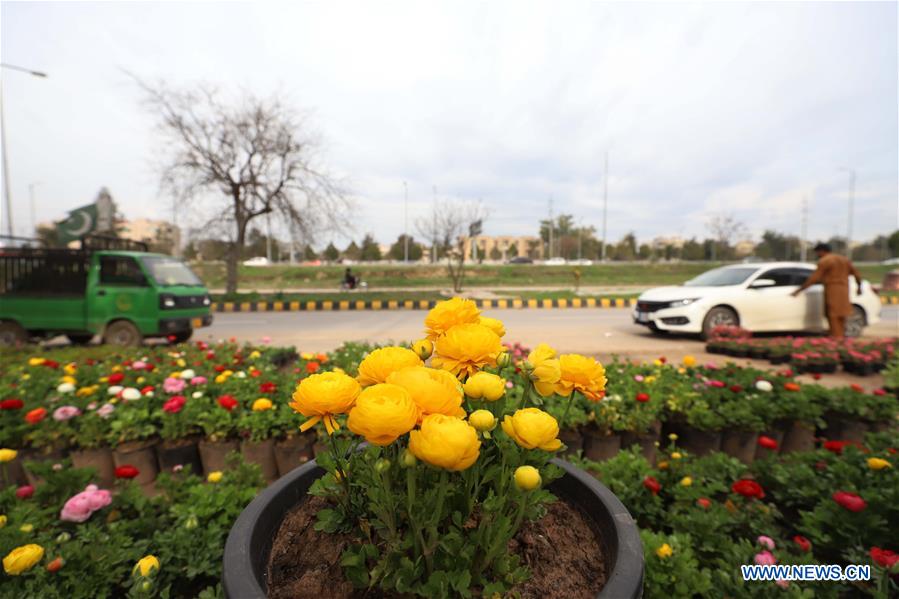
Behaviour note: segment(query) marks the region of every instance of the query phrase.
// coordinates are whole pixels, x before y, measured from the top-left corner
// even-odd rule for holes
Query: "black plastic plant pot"
[[[295,506],[305,500],[309,486],[325,472],[313,460],[287,474],[261,492],[243,511],[231,529],[226,543],[223,561],[223,590],[228,599],[265,599],[267,586],[266,573],[272,542],[285,515]],[[554,459],[553,463],[562,468],[566,473],[550,486],[550,490],[563,500],[582,509],[591,519],[601,537],[609,575],[605,585],[596,596],[601,599],[638,599],[642,597],[644,565],[643,550],[637,526],[626,508],[610,490],[584,471],[562,460]]]

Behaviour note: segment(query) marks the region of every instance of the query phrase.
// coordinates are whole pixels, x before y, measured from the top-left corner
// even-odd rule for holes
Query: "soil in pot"
[[[587,431],[585,435],[584,444],[584,456],[589,459],[596,461],[603,461],[614,457],[621,450],[621,438],[618,434],[605,435],[598,431]]]
[[[241,454],[246,462],[256,464],[260,467],[263,476],[268,482],[272,482],[278,478],[278,471],[277,464],[274,453],[274,439],[268,439],[260,442],[245,441],[241,442],[240,447]]]
[[[585,442],[583,433],[578,429],[564,429],[558,435],[559,439],[565,444],[566,448],[563,453],[565,455],[574,454],[584,449]]]
[[[113,452],[115,466],[131,465],[137,468],[139,472],[138,476],[133,480],[142,485],[155,481],[158,473],[158,464],[154,449],[157,442],[153,440],[126,442],[118,445]]]
[[[518,555],[531,572],[531,579],[512,589],[512,593],[524,598],[561,597],[573,599],[595,597],[605,583],[606,575],[602,543],[589,524],[589,519],[578,509],[563,501],[548,504],[546,517],[537,522],[525,523],[514,539],[509,543],[508,550]],[[315,597],[319,599],[398,597],[377,591],[373,593],[354,589],[344,576],[340,564],[341,553],[353,541],[350,535],[327,534],[314,529],[316,511],[328,505],[324,499],[310,496],[286,515],[274,539],[268,566],[268,597],[272,599],[292,599],[296,597]]]
[[[239,451],[239,444],[237,440],[211,441],[204,439],[199,442],[198,447],[203,468],[206,473],[217,471],[222,471],[228,469],[227,456],[232,452]]]
[[[70,452],[72,463],[75,468],[93,468],[96,472],[96,479],[100,486],[104,488],[108,488],[114,483],[115,479],[114,473],[115,467],[112,450],[108,448],[94,448],[75,451]]]
[[[295,468],[307,462],[313,458],[312,444],[314,439],[314,435],[305,434],[279,440],[274,444],[274,453],[279,475],[283,476]]]
[[[722,433],[721,440],[721,450],[725,453],[739,460],[745,464],[751,464],[754,460],[756,451],[758,436],[758,432],[738,430],[727,430]]]
[[[718,431],[706,431],[687,426],[685,426],[678,440],[678,444],[685,450],[698,456],[704,456],[710,454],[711,452],[719,450],[721,442],[721,433]]]
[[[160,469],[165,472],[173,473],[175,466],[190,467],[190,472],[197,475],[203,475],[203,469],[197,444],[198,442],[196,438],[189,437],[184,439],[164,440],[157,448],[157,452]]]
[[[783,440],[779,445],[782,453],[812,451],[815,447],[815,429],[814,425],[799,421],[794,421],[784,436]]]

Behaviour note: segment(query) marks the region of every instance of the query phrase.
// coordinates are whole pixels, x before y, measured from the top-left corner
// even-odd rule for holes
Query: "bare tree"
[[[222,228],[228,232],[229,250],[226,257],[228,293],[237,292],[238,265],[241,261],[249,225],[257,217],[273,213],[280,216],[284,224],[309,242],[317,231],[341,229],[350,204],[340,182],[318,163],[321,142],[299,115],[276,96],[261,98],[245,92],[232,102],[226,101],[217,89],[205,85],[192,89],[172,89],[163,84],[153,86],[137,80],[144,93],[146,106],[156,116],[158,129],[166,150],[161,167],[163,187],[181,203],[205,196],[218,196],[216,214],[204,228]]]
[[[711,217],[706,226],[715,239],[715,243],[712,244],[712,260],[716,260],[718,255],[719,246],[726,248],[730,246],[733,240],[743,237],[747,234],[747,230],[744,224],[728,214],[718,214]]]
[[[480,234],[483,221],[487,218],[488,212],[480,202],[445,200],[434,205],[431,215],[417,220],[416,227],[422,236],[432,241],[438,255],[445,255],[454,292],[461,292],[464,278],[464,266],[466,258],[464,248],[466,236],[471,237]]]

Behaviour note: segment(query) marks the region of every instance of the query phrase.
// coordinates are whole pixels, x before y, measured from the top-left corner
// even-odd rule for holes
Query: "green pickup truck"
[[[194,328],[211,325],[212,320],[210,296],[202,281],[181,261],[170,256],[146,252],[146,245],[124,240],[82,240],[81,249],[53,249],[18,247],[0,247],[0,345],[17,345],[26,343],[33,337],[50,337],[64,333],[73,343],[86,343],[98,334],[105,343],[128,346],[138,345],[147,337],[166,337],[177,343],[190,339]]]

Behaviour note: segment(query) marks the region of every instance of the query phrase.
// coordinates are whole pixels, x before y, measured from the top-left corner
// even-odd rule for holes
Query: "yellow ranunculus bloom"
[[[258,350],[254,350],[248,355],[249,359],[253,360],[258,358],[262,355],[261,354]]]
[[[418,366],[404,368],[389,375],[386,382],[406,389],[421,412],[420,418],[433,413],[439,413],[449,416],[464,417],[465,413],[462,407],[463,397],[461,383],[448,371]]]
[[[19,528],[20,531],[27,534],[32,532],[34,529],[34,525],[30,523],[24,523],[26,524],[22,524]]]
[[[656,555],[661,559],[665,559],[669,557],[674,553],[670,545],[665,543],[659,547],[656,551]]]
[[[686,476],[681,479],[680,484],[682,486],[687,487],[692,486],[693,482],[691,477],[687,476]]]
[[[314,359],[315,355],[313,353],[309,352],[302,352],[300,355],[301,359],[305,361],[309,361]]]
[[[354,379],[343,373],[328,372],[308,376],[300,382],[292,396],[293,400],[289,406],[309,419],[299,429],[304,432],[322,420],[329,434],[339,428],[333,415],[345,413],[353,406],[361,390],[359,383]]]
[[[432,361],[433,366],[449,371],[460,378],[466,375],[470,376],[484,366],[495,366],[497,356],[503,351],[500,337],[488,327],[478,324],[462,324],[454,327],[437,339],[435,346],[435,355]]]
[[[517,468],[514,473],[514,480],[517,488],[524,491],[530,491],[538,488],[541,484],[542,480],[538,469],[532,466],[526,465]]]
[[[559,358],[561,374],[559,381],[555,386],[556,392],[560,395],[568,397],[575,390],[580,392],[591,401],[599,401],[602,397],[601,393],[604,389],[606,384],[605,370],[601,364],[592,358],[576,354],[564,354]]]
[[[42,546],[35,544],[27,544],[14,549],[3,558],[3,566],[6,573],[13,576],[19,575],[35,566],[44,557],[44,550]]]
[[[272,401],[267,398],[258,398],[253,402],[252,407],[252,411],[258,412],[265,411],[272,409],[273,405]]]
[[[664,470],[668,469],[669,465],[669,461],[662,461],[658,462],[657,466],[660,470]]]
[[[683,358],[682,362],[684,366],[688,367],[692,367],[696,365],[697,361],[695,357],[691,355],[687,355]]]
[[[17,457],[17,451],[12,449],[6,448],[2,448],[0,451],[0,463],[9,462],[13,460]]]
[[[481,371],[471,375],[463,386],[466,395],[472,399],[490,401],[496,401],[503,397],[505,393],[505,380],[494,374]]]
[[[868,458],[867,463],[868,467],[873,470],[880,470],[891,467],[890,462],[884,459],[875,457],[870,457],[872,458]]]
[[[139,560],[135,565],[133,569],[133,574],[139,571],[141,576],[146,577],[154,570],[160,570],[160,565],[158,559],[152,555],[147,555]]]
[[[76,363],[72,362],[66,364],[63,368],[64,372],[69,375],[74,375],[77,371],[77,367]]]
[[[671,453],[671,458],[677,460],[682,458],[682,454],[680,452],[676,452],[676,451]]]
[[[408,390],[398,385],[383,383],[366,388],[361,392],[349,414],[347,425],[352,432],[363,437],[373,445],[384,446],[391,444],[400,436],[410,431],[418,422],[420,412]]]
[[[219,482],[222,480],[223,474],[221,471],[212,471],[207,476],[207,481],[214,484]]]
[[[357,381],[363,386],[367,386],[386,382],[388,376],[394,372],[410,366],[423,366],[422,361],[412,349],[394,346],[377,349],[368,354],[359,365]]]
[[[77,379],[74,377],[70,375],[65,375],[61,377],[60,378],[60,382],[63,383],[68,383],[72,385],[78,384],[77,383]]]
[[[90,385],[92,386],[87,386],[79,388],[76,392],[76,396],[81,397],[86,397],[94,394],[98,391],[99,387],[96,385]]]
[[[556,419],[549,414],[537,408],[532,407],[518,410],[513,414],[505,417],[502,423],[502,429],[520,446],[527,449],[533,449],[537,448],[547,451],[556,451],[563,445],[558,438],[559,428]]]
[[[460,471],[467,469],[476,461],[479,455],[480,442],[475,428],[464,420],[439,414],[433,414],[424,418],[420,429],[410,432],[409,449],[415,457],[433,466],[447,470]]]
[[[560,363],[556,356],[556,352],[552,348],[545,344],[541,343],[528,355],[527,362],[531,368],[530,377],[538,393],[544,397],[548,397],[554,394],[556,385],[559,381],[561,374]]]
[[[433,344],[430,340],[426,339],[422,339],[413,343],[412,350],[418,355],[421,360],[426,360],[432,355],[433,351]]]
[[[453,327],[462,324],[474,324],[479,322],[480,312],[474,301],[460,298],[452,298],[452,299],[440,302],[429,312],[425,319],[426,335],[429,340],[435,341]]]
[[[28,360],[28,364],[31,366],[37,366],[41,365],[45,362],[45,358],[41,357],[33,357]]]
[[[485,432],[493,430],[496,425],[496,419],[490,411],[482,409],[480,409],[471,413],[468,417],[468,421],[474,428],[480,432]]]
[[[0,528],[1,528],[5,527],[7,522],[8,518],[5,514],[0,514]]]
[[[214,383],[220,384],[226,382],[228,378],[226,375],[222,374],[218,374],[214,379]]]
[[[497,319],[483,316],[481,316],[478,321],[478,323],[491,329],[501,338],[506,335],[506,330],[503,322]]]

